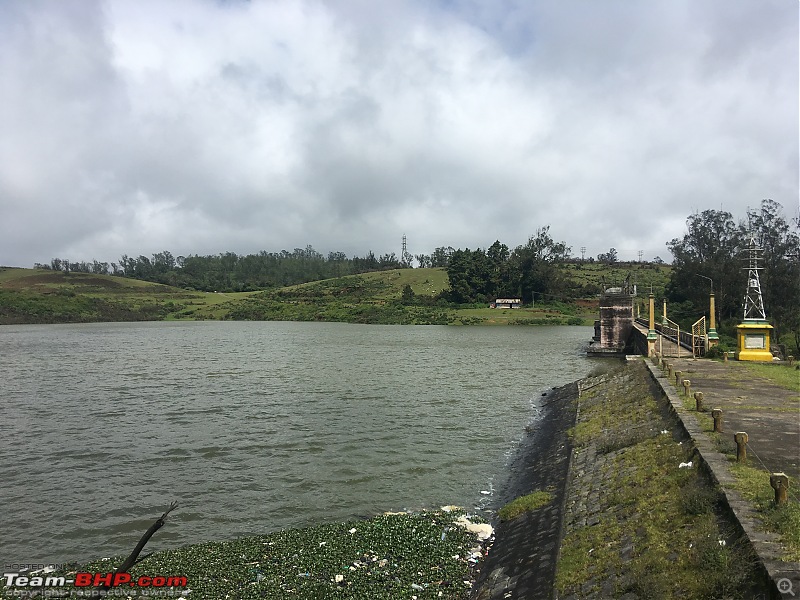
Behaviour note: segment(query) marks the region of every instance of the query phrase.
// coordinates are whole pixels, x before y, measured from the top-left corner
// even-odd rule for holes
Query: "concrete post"
[[[690,397],[691,391],[691,381],[685,378],[682,382],[684,389],[686,397]]]
[[[710,327],[708,333],[708,341],[709,347],[717,346],[719,342],[719,336],[716,330],[715,321],[715,297],[713,291],[710,294]]]
[[[789,480],[787,475],[783,473],[773,473],[770,477],[770,485],[775,491],[775,501],[776,505],[785,504],[788,500],[788,488]]]
[[[786,358],[788,358],[788,362],[790,367],[793,365],[795,358],[793,355],[790,355]]]
[[[714,408],[711,412],[714,422],[713,431],[719,433],[723,432],[723,420],[722,422],[723,416],[721,408]]]
[[[697,412],[702,412],[703,410],[703,392],[694,392],[694,397],[696,401],[696,408]]]
[[[737,446],[737,463],[747,463],[747,457],[746,448],[748,440],[748,436],[746,432],[737,432],[734,436]]]
[[[649,299],[649,330],[647,336],[648,352],[648,356],[653,356],[655,353],[655,344],[657,337],[655,330],[654,301],[654,295],[650,292]]]
[[[682,371],[675,371],[675,383],[676,387],[680,385],[682,376]]]

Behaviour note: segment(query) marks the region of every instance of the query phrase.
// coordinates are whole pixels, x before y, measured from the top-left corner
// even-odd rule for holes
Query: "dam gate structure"
[[[634,327],[634,299],[636,295],[636,289],[627,279],[622,286],[606,288],[600,296],[600,319],[595,322],[595,334],[586,352],[591,356],[621,357],[635,352],[634,343],[632,334]]]

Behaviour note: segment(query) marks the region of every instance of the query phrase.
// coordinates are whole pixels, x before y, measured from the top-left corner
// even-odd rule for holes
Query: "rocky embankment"
[[[545,400],[545,415],[521,445],[507,489],[510,496],[545,490],[552,494],[552,502],[498,526],[494,543],[489,549],[473,596],[480,600],[507,598],[585,598],[598,599],[755,597],[767,592],[749,541],[740,535],[719,492],[697,465],[692,445],[641,362],[635,360],[603,374],[554,391]]]

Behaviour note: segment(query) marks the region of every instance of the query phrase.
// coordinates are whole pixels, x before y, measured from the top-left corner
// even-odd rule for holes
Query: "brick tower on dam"
[[[589,355],[602,356],[622,356],[633,351],[631,333],[633,328],[634,314],[633,310],[636,293],[635,286],[632,288],[627,281],[623,286],[606,288],[600,296],[600,319],[595,322],[595,335],[587,350]]]

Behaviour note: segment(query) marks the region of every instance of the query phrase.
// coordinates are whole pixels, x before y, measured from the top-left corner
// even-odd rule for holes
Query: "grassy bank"
[[[591,302],[574,304],[554,303],[517,310],[495,310],[480,306],[457,307],[437,298],[448,287],[447,275],[443,269],[406,269],[363,274],[256,292],[226,293],[192,291],[122,277],[25,269],[1,269],[0,274],[0,324],[167,320],[254,320],[319,321],[390,324],[511,325],[568,325],[591,324],[596,311]],[[404,295],[407,285],[411,292]]]
[[[475,535],[462,526],[464,512],[435,511],[416,514],[395,514],[379,516],[368,520],[329,524],[222,542],[214,542],[157,552],[130,570],[134,579],[143,576],[186,576],[188,588],[175,588],[178,596],[184,591],[189,598],[205,599],[236,598],[241,599],[326,598],[392,600],[399,598],[438,598],[467,600],[472,584],[474,567],[483,550]],[[49,576],[79,572],[109,572],[122,562],[123,556],[91,562],[68,572],[53,572]],[[14,588],[0,590],[0,598],[13,598]],[[150,545],[157,545],[157,535]]]
[[[246,297],[248,293],[234,294],[214,294],[190,291],[148,282],[113,276],[25,269],[2,269],[0,273],[0,324],[31,323],[61,323],[168,320],[187,318],[208,319],[224,317],[225,312],[220,310],[221,304]]]
[[[747,597],[758,578],[754,569],[755,561],[749,544],[739,538],[722,505],[719,491],[697,470],[690,446],[673,436],[674,423],[664,415],[656,395],[650,391],[650,382],[643,365],[629,365],[583,395],[579,402],[580,417],[574,431],[576,456],[583,455],[588,471],[583,478],[574,480],[574,495],[596,492],[596,505],[590,508],[573,508],[574,523],[563,540],[557,575],[557,586],[561,595],[593,593],[615,598],[633,592],[637,597],[682,598]]]

